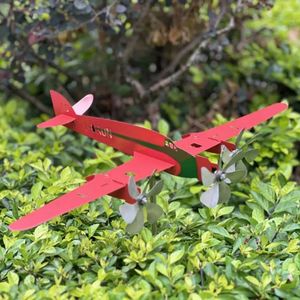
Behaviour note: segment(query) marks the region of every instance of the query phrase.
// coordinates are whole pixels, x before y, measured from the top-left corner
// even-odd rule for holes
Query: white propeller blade
[[[224,164],[229,163],[227,162],[231,159],[232,153],[225,145],[222,145],[222,148],[221,155],[223,163],[226,163]]]
[[[129,194],[133,199],[137,199],[137,198],[139,195],[140,194],[135,181],[133,176],[131,176],[129,177],[128,190]]]
[[[220,184],[216,183],[210,189],[205,192],[201,194],[200,199],[201,203],[210,208],[214,208],[218,203],[219,197],[219,185]]]
[[[157,195],[162,191],[163,187],[163,181],[161,180],[157,182],[150,190],[146,195],[148,196],[146,197],[151,197]]]
[[[231,166],[227,168],[226,172],[225,172],[226,174],[235,172],[236,170],[235,164],[231,165]],[[230,184],[232,180],[231,179],[226,177],[224,180],[225,183]]]
[[[124,203],[126,204],[121,205],[119,208],[120,213],[126,223],[129,224],[133,223],[133,222],[135,219],[139,210],[139,208],[138,203],[132,205],[130,204]]]
[[[209,186],[213,184],[215,180],[215,174],[214,174],[207,169],[206,167],[202,167],[201,170],[201,177],[202,181],[205,186]]]

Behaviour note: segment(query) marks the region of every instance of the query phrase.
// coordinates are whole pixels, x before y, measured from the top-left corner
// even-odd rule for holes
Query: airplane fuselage
[[[77,132],[85,135],[93,139],[110,146],[128,155],[133,155],[135,151],[169,162],[173,163],[176,165],[175,169],[170,170],[170,173],[183,177],[196,178],[198,177],[196,158],[185,151],[177,147],[174,142],[165,136],[155,131],[151,130],[135,125],[113,120],[103,118],[87,116],[77,116],[75,121],[66,125],[65,126]]]

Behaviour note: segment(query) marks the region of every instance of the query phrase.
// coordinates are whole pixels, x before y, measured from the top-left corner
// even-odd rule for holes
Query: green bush
[[[122,154],[79,135],[74,135],[62,127],[43,130],[33,127],[40,119],[27,120],[23,103],[12,101],[0,107],[0,160],[1,239],[0,246],[0,289],[1,299],[189,299],[280,299],[290,297],[297,300],[300,296],[299,214],[300,200],[300,190],[291,179],[291,169],[297,162],[293,143],[298,139],[300,132],[300,115],[290,110],[273,119],[269,124],[257,127],[258,132],[269,133],[253,144],[261,153],[252,166],[246,181],[235,186],[233,197],[229,203],[219,205],[213,209],[204,208],[199,205],[198,193],[203,189],[195,180],[186,180],[162,173],[164,188],[157,200],[165,212],[158,224],[158,234],[154,235],[149,227],[144,228],[141,233],[134,236],[128,235],[125,230],[126,225],[117,212],[121,201],[107,196],[29,231],[21,232],[10,232],[7,227],[12,221],[84,182],[84,176],[109,169],[129,158]],[[160,122],[161,131],[168,132],[168,127],[165,122]],[[226,120],[219,116],[215,123],[221,123]],[[247,132],[248,138],[254,133]]]

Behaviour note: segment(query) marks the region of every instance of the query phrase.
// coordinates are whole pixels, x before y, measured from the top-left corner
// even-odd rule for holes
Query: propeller
[[[247,176],[247,168],[243,161],[244,159],[251,163],[255,159],[258,154],[257,150],[248,147],[257,137],[257,135],[249,140],[241,147],[239,147],[244,131],[243,129],[237,137],[235,145],[237,149],[231,151],[224,145],[222,145],[218,165],[218,169],[214,172],[209,171],[206,167],[201,167],[201,176],[203,184],[208,187],[208,190],[201,194],[200,199],[201,203],[210,208],[214,207],[219,203],[227,202],[230,198],[231,192],[229,185],[230,184],[239,182]]]
[[[152,176],[148,181],[144,189],[141,193],[137,186],[133,176],[129,176],[128,189],[129,194],[132,198],[136,200],[136,204],[130,204],[126,203],[120,206],[119,210],[122,217],[127,224],[126,231],[132,234],[137,234],[143,227],[145,222],[144,213],[146,210],[147,220],[150,224],[156,223],[160,216],[164,213],[161,207],[155,203],[149,202],[150,198],[154,197],[160,193],[163,187],[163,181],[161,180],[155,183],[153,187],[146,193],[149,183],[152,179]]]

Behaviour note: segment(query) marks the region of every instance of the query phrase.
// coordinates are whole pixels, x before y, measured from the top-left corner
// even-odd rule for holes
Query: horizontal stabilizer
[[[45,128],[54,127],[60,125],[64,125],[72,122],[77,118],[73,116],[69,116],[64,114],[60,114],[48,120],[37,125],[38,128]]]

